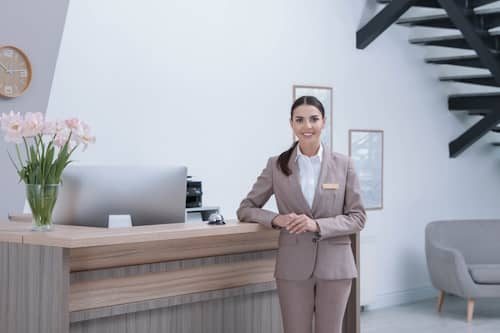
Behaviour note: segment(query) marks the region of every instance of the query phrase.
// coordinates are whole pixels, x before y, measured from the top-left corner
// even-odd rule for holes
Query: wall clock
[[[26,91],[30,84],[32,76],[32,68],[29,60],[25,53],[19,49],[13,46],[0,46],[0,96],[11,98],[20,96]]]

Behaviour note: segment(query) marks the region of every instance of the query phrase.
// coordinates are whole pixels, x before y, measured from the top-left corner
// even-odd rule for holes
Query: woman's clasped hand
[[[278,215],[272,220],[272,224],[276,226],[281,228],[285,228],[289,233],[294,234],[298,234],[306,232],[318,232],[319,230],[318,226],[316,221],[304,214],[299,214],[292,213],[288,214],[282,214]]]

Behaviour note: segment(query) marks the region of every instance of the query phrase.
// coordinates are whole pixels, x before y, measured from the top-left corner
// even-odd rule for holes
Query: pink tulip
[[[45,123],[43,114],[41,112],[33,113],[29,112],[25,114],[24,120],[24,124],[22,134],[22,136],[27,137],[33,137],[43,133]]]
[[[45,122],[45,125],[43,130],[43,134],[53,136],[58,132],[67,129],[65,122],[60,121],[57,121],[53,122]]]
[[[18,143],[22,142],[22,135],[24,124],[23,119],[19,112],[15,113],[11,110],[9,114],[2,114],[1,119],[1,127],[5,134],[5,138],[6,142]]]
[[[75,140],[79,145],[80,143],[84,145],[84,150],[87,148],[88,144],[95,143],[96,139],[95,136],[91,136],[91,130],[89,125],[82,121],[80,124],[80,128],[77,132],[73,132],[75,137]]]
[[[66,125],[69,129],[73,130],[77,130],[79,129],[81,124],[79,119],[77,118],[72,118],[65,120]]]
[[[43,132],[44,135],[48,135],[52,136],[55,135],[57,126],[56,123],[57,122],[50,122],[46,121],[44,125]]]
[[[54,143],[56,146],[61,148],[68,140],[70,134],[70,130],[66,128],[58,131],[57,131],[55,136]]]

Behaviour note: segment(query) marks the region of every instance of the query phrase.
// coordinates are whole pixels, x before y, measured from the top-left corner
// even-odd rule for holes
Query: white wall
[[[204,1],[104,1],[71,1],[48,111],[50,117],[79,116],[91,124],[97,136],[97,144],[77,156],[82,163],[184,164],[189,166],[189,173],[203,180],[205,205],[220,205],[226,217],[234,217],[238,205],[264,166],[268,157],[280,153],[292,143],[288,122],[293,83],[333,86],[334,91],[334,149],[345,154],[348,149],[348,128],[384,129],[385,135],[384,211],[371,211],[364,234],[377,238],[378,269],[372,278],[378,280],[377,307],[427,296],[432,293],[425,264],[424,249],[424,227],[430,220],[446,218],[495,217],[500,213],[497,196],[500,180],[498,151],[486,147],[485,138],[457,159],[448,159],[448,143],[467,128],[471,120],[451,114],[447,109],[446,87],[436,80],[435,67],[423,65],[423,49],[407,44],[408,30],[393,26],[364,51],[355,49],[356,30],[372,13],[373,8],[364,1],[315,0],[237,1],[224,0]]]

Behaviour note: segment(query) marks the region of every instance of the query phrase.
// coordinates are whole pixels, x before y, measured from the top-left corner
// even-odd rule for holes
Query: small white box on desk
[[[127,214],[123,214],[125,215],[109,215],[108,218],[108,228],[116,228],[131,227],[132,223],[131,216]]]
[[[191,212],[187,214],[185,215],[187,215],[186,219],[186,223],[193,222],[201,222],[203,221],[201,212]]]

